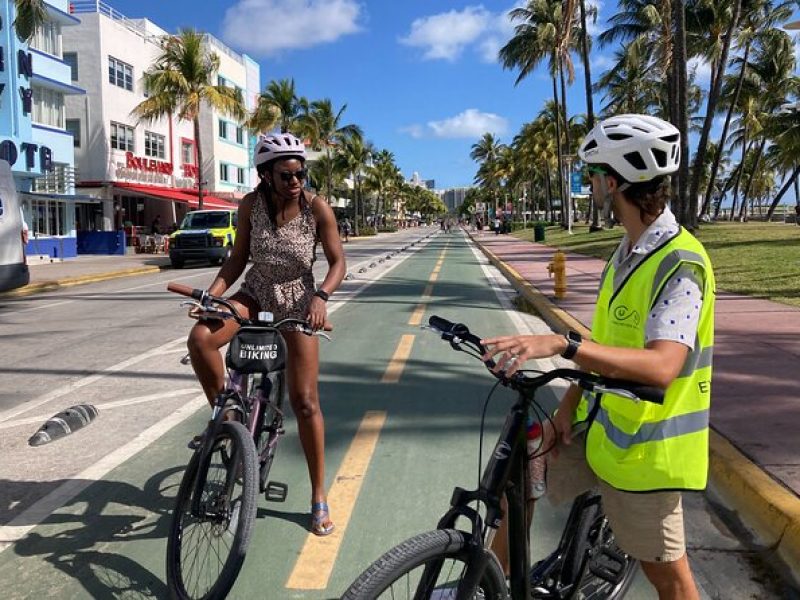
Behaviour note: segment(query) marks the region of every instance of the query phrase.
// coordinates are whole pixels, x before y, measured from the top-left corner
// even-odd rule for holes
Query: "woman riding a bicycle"
[[[261,311],[272,311],[275,321],[290,317],[307,320],[314,329],[321,329],[327,321],[326,302],[339,286],[346,272],[345,259],[334,214],[325,199],[317,195],[312,197],[302,187],[307,175],[305,166],[306,154],[304,143],[292,134],[284,133],[261,137],[255,148],[254,161],[260,180],[256,190],[245,196],[240,205],[236,240],[231,256],[224,264],[208,289],[209,295],[222,296],[242,274],[250,257],[253,262],[242,286],[229,299],[243,318],[253,318]],[[324,483],[324,424],[318,393],[319,351],[318,338],[288,329],[282,332],[288,348],[287,373],[289,397],[298,422],[299,437],[306,457],[311,483],[311,531],[317,535],[327,535],[334,529],[326,499]],[[192,329],[188,341],[191,363],[211,405],[224,386],[224,365],[219,349],[231,340],[238,327],[234,320],[200,320]],[[316,288],[312,269],[316,256],[316,242],[321,242],[329,267],[322,284]],[[189,446],[196,446],[202,438],[195,438]]]

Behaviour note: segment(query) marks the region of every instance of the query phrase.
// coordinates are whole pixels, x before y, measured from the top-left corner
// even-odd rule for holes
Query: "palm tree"
[[[372,144],[364,141],[363,137],[359,134],[350,134],[343,142],[340,155],[344,165],[346,165],[347,171],[352,175],[354,183],[354,232],[357,237],[359,233],[359,216],[364,217],[363,212],[359,210],[360,206],[363,210],[362,185],[361,186],[363,171],[370,161],[374,150]]]
[[[394,156],[389,150],[383,150],[374,154],[372,166],[368,167],[366,171],[366,178],[364,182],[364,187],[365,191],[377,194],[377,201],[376,212],[381,214],[385,213],[385,200],[396,186],[398,177],[402,177],[394,161]]]
[[[265,132],[270,130],[279,123],[281,132],[284,133],[296,130],[302,106],[306,103],[296,95],[294,79],[272,80],[259,96],[256,107],[248,120],[248,128],[255,132]]]
[[[310,102],[300,102],[302,113],[298,118],[298,133],[308,138],[315,149],[324,149],[328,161],[329,169],[327,179],[327,189],[332,189],[332,167],[331,152],[333,147],[340,146],[348,139],[353,136],[364,137],[361,128],[354,124],[342,125],[342,116],[347,107],[346,103],[338,111],[334,111],[332,100],[326,99]]]
[[[785,176],[784,182],[781,188],[774,198],[767,212],[767,220],[771,218],[780,201],[793,184],[797,184],[800,173],[800,121],[796,112],[788,112],[774,116],[770,123],[770,128],[774,133],[773,137],[775,144],[769,149],[767,160],[775,169],[781,171]],[[796,202],[798,209],[798,214],[800,217],[800,194],[795,187]]]
[[[548,69],[552,79],[553,99],[559,115],[556,119],[556,134],[558,153],[559,187],[560,197],[564,198],[561,125],[562,118],[561,113],[557,85],[557,77],[562,76],[562,97],[563,95],[563,69],[565,65],[572,74],[572,64],[568,53],[577,36],[573,36],[574,28],[574,14],[567,19],[562,19],[562,6],[560,0],[530,0],[526,6],[513,9],[509,14],[512,21],[517,21],[514,36],[499,50],[499,58],[505,70],[515,68],[520,71],[515,83],[518,84],[536,69],[544,60],[548,60]],[[562,222],[565,216],[562,203]]]
[[[498,167],[503,147],[505,147],[495,137],[492,133],[486,132],[480,140],[472,145],[470,154],[470,158],[479,163],[479,167],[474,179],[476,183],[484,187],[489,190],[492,196],[495,210],[497,209],[499,198],[500,177],[498,175]]]
[[[220,65],[220,57],[208,49],[204,35],[192,29],[182,29],[178,35],[164,36],[161,41],[161,52],[151,67],[143,74],[143,81],[148,97],[131,112],[141,122],[148,123],[177,114],[179,120],[193,121],[198,173],[198,209],[203,209],[204,170],[200,126],[200,111],[205,106],[242,121],[247,117],[240,90],[230,87],[212,84]]]
[[[13,24],[17,36],[22,40],[29,42],[41,28],[47,20],[47,14],[44,0],[15,0],[15,6],[16,16]]]

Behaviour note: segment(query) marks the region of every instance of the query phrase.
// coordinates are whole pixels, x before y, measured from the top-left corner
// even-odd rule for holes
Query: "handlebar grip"
[[[448,332],[454,327],[454,323],[436,315],[429,316],[429,325],[434,328],[442,332]]]
[[[609,388],[617,388],[630,391],[642,400],[661,405],[664,401],[665,390],[661,388],[638,383],[627,380],[613,379],[607,379],[604,383],[604,387]]]
[[[203,300],[205,291],[200,289],[194,289],[187,285],[171,282],[167,286],[168,291],[189,297],[199,301]]]

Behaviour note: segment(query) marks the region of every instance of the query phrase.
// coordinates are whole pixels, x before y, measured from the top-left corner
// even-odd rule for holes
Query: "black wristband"
[[[326,291],[322,289],[319,289],[315,291],[314,296],[320,297],[323,301],[327,302],[329,299],[330,295]]]

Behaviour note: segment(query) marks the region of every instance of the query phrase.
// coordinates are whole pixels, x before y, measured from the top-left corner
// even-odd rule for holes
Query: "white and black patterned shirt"
[[[670,277],[646,320],[645,343],[657,340],[677,341],[692,349],[695,343],[699,318],[703,300],[702,289],[703,274],[701,268],[691,264],[682,264]],[[673,236],[679,232],[679,226],[668,206],[664,211],[642,234],[639,239],[632,243],[626,232],[612,259],[616,273],[631,272],[657,246],[667,237]]]

